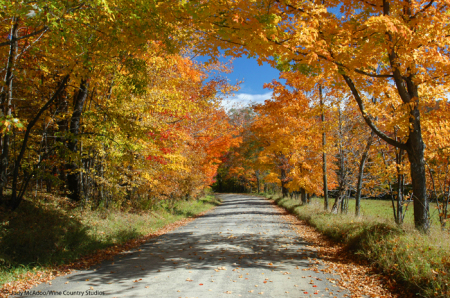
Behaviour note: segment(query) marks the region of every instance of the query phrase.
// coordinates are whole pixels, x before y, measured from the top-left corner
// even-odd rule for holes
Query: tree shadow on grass
[[[203,204],[210,204],[216,206],[221,205],[222,202],[219,200],[213,200],[203,199],[198,200]]]
[[[18,266],[25,267],[33,267],[39,265],[46,265],[63,264],[80,257],[95,249],[101,249],[114,245],[119,242],[138,237],[138,233],[134,230],[120,230],[105,239],[100,239],[91,233],[91,228],[83,224],[78,217],[69,215],[64,210],[48,205],[38,205],[28,201],[23,201],[20,207],[12,214],[0,214],[2,220],[0,228],[0,270],[11,270]]]

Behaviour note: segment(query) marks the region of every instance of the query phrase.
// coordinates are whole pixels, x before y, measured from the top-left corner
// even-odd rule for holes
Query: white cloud
[[[236,94],[233,96],[225,97],[222,102],[222,106],[226,108],[247,106],[254,103],[263,103],[266,99],[271,99],[273,92],[271,91],[263,94],[258,94],[240,93]]]

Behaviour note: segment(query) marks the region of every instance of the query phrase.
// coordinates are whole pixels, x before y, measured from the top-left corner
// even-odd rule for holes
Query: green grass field
[[[361,205],[361,215],[364,219],[369,220],[374,220],[387,223],[391,223],[394,221],[394,217],[392,205],[391,201],[381,200],[362,200]],[[413,210],[413,204],[409,202],[404,220],[404,228],[413,228],[414,223]],[[430,203],[430,221],[432,226],[436,227],[440,227],[440,224],[438,216],[438,212],[435,203]],[[352,216],[355,212],[355,200],[351,199],[349,202],[349,207],[348,214]],[[324,204],[324,198],[314,198],[313,202],[319,210]],[[335,200],[334,199],[329,200],[330,208]]]
[[[282,199],[277,195],[265,195],[301,219],[305,220],[319,231],[336,241],[343,243],[356,254],[376,264],[384,273],[393,277],[408,290],[423,297],[450,297],[450,239],[448,230],[441,231],[434,205],[430,206],[432,223],[432,227],[427,235],[422,234],[413,228],[413,205],[409,206],[404,225],[400,227],[395,226],[391,203],[387,201],[373,200],[362,200],[362,217],[354,217],[354,200],[350,201],[348,214],[333,215],[328,212],[323,211],[323,199],[314,198],[310,204],[304,206],[297,200],[286,198]]]

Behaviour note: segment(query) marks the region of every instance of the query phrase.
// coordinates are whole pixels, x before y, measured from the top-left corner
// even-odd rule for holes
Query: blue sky
[[[262,103],[267,99],[271,99],[272,91],[268,89],[263,88],[264,83],[269,83],[274,79],[279,80],[279,72],[277,69],[270,67],[266,62],[261,66],[258,65],[256,59],[243,57],[241,58],[234,58],[233,65],[234,70],[232,73],[228,74],[223,73],[222,75],[228,78],[230,83],[235,83],[240,80],[244,82],[240,85],[241,89],[233,94],[235,95],[228,98],[226,103],[225,101],[223,105],[228,108],[234,104],[245,106],[251,103],[251,102]],[[328,11],[332,13],[338,18],[342,17],[340,10],[341,4],[336,7],[328,7]],[[194,59],[201,62],[206,62],[209,58],[200,56]],[[224,62],[228,61],[227,57],[219,59],[219,61]],[[285,82],[285,80],[281,80],[281,82]]]
[[[266,62],[261,66],[258,65],[256,59],[243,57],[241,58],[234,58],[233,65],[234,71],[229,74],[221,74],[226,77],[227,77],[230,83],[236,83],[236,81],[244,81],[241,85],[241,89],[234,94],[234,96],[227,98],[227,102],[224,102],[224,106],[229,107],[235,104],[244,106],[250,104],[251,102],[262,103],[267,99],[271,99],[272,91],[268,89],[263,88],[264,83],[269,83],[274,79],[279,79],[279,72],[277,69],[270,67]],[[343,16],[340,12],[341,3],[336,7],[328,8],[328,11],[332,13],[339,18]],[[195,60],[202,62],[206,62],[209,57],[196,57]],[[228,61],[227,57],[219,59],[219,61],[224,62]],[[283,79],[281,82],[285,82]]]
[[[271,98],[272,90],[263,88],[264,83],[269,83],[274,79],[278,79],[279,75],[279,71],[271,67],[266,63],[261,66],[260,67],[255,59],[242,57],[233,59],[233,72],[229,74],[223,73],[222,75],[227,78],[229,82],[233,84],[240,80],[244,82],[240,85],[240,89],[232,96],[225,99],[224,106],[229,107],[233,105],[244,106],[252,102],[262,103],[267,99]],[[209,59],[206,57],[197,57],[196,60],[203,62]],[[227,57],[219,59],[222,62],[228,61]]]

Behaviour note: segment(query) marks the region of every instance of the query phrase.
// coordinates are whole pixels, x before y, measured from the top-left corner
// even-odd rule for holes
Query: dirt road
[[[27,297],[52,297],[56,296],[77,297],[259,297],[342,297],[350,292],[339,289],[327,279],[337,277],[307,270],[316,257],[315,253],[291,228],[269,201],[259,197],[231,194],[221,196],[223,203],[212,211],[183,227],[148,242],[136,250],[125,253],[96,267],[53,280],[51,285],[43,284],[29,291]]]

